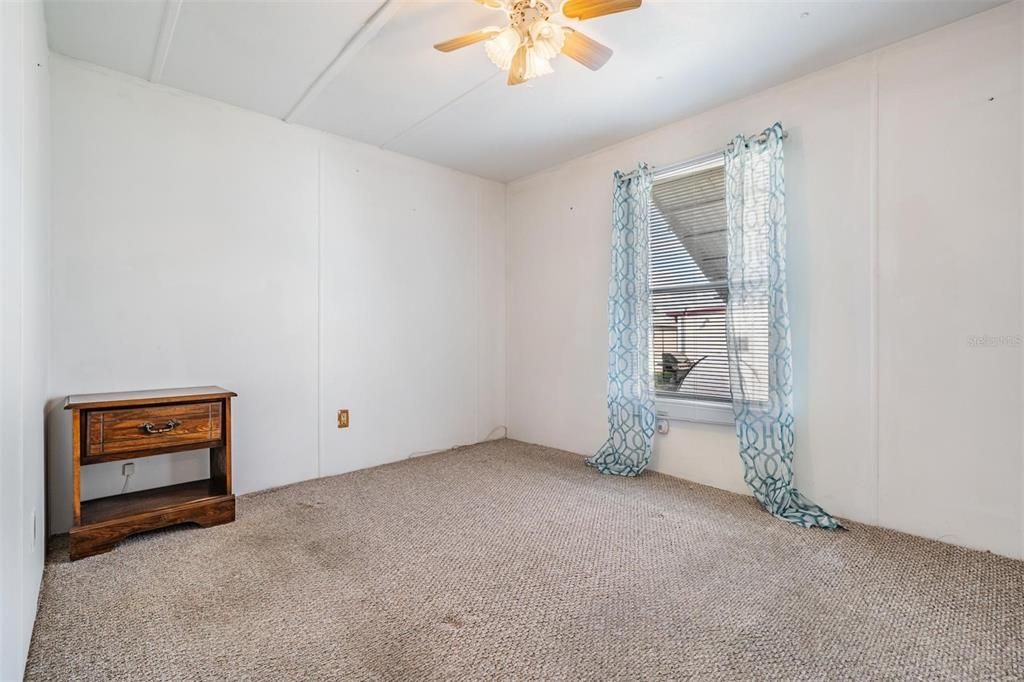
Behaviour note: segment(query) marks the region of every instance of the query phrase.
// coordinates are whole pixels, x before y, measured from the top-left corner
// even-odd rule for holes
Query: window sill
[[[655,402],[657,418],[662,419],[733,426],[735,422],[732,404],[708,401],[666,398],[657,398]]]

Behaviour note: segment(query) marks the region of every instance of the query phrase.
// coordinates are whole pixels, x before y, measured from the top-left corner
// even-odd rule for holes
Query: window
[[[650,280],[652,300],[652,342],[651,365],[659,411],[664,416],[732,424],[732,415],[726,335],[727,269],[727,224],[724,165],[721,154],[655,175],[650,205]]]

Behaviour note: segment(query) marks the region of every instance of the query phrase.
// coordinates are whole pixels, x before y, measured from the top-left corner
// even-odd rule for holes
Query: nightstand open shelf
[[[226,492],[209,478],[195,481],[94,499],[81,502],[81,512],[82,526],[130,517],[143,512],[162,510],[172,507],[227,496]]]

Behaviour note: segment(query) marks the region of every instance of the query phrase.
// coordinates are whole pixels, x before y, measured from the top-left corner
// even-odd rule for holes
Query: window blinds
[[[717,401],[731,400],[726,339],[727,263],[727,225],[724,166],[720,158],[654,181],[650,206],[650,279],[652,299],[652,342],[651,367],[658,396]]]

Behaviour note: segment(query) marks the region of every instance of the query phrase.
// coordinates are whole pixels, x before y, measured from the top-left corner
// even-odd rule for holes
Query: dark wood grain
[[[193,442],[186,445],[171,445],[159,447],[150,447],[143,449],[126,451],[94,456],[86,456],[82,458],[81,465],[85,466],[107,462],[142,458],[151,456],[181,452],[216,448],[222,445],[222,440],[211,441]]]
[[[82,445],[84,438],[84,433],[82,427],[82,418],[80,410],[76,408],[72,412],[72,472],[73,494],[73,525],[77,526],[81,524],[80,511],[80,466],[82,449]]]
[[[123,538],[138,533],[183,523],[195,523],[203,528],[231,522],[235,519],[235,497],[230,495],[205,498],[153,511],[147,511],[84,526],[71,528],[70,534],[70,557],[72,561],[110,551]]]
[[[95,524],[135,515],[147,511],[155,511],[182,504],[225,495],[224,488],[210,479],[200,480],[84,501],[81,504],[82,525]]]
[[[200,387],[161,389],[142,391],[72,395],[66,397],[64,409],[92,409],[110,407],[127,407],[160,404],[169,404],[217,399],[224,399],[237,396],[237,394],[218,386],[204,386]]]
[[[195,389],[177,389],[67,397],[66,408],[72,410],[73,527],[70,531],[72,560],[108,551],[121,539],[129,535],[180,523],[194,523],[207,526],[233,521],[235,505],[231,482],[231,399],[236,393],[212,386]],[[210,478],[202,480],[86,501],[81,500],[81,466],[108,461],[207,448],[210,452]],[[149,421],[156,428],[166,427],[170,420],[177,422],[174,428],[162,433],[150,433],[142,426]]]
[[[123,453],[132,453],[174,446],[180,451],[201,443],[220,442],[221,435],[222,402],[218,400],[204,403],[193,403],[120,409],[88,410],[88,446],[83,463],[88,463],[94,458]],[[143,424],[149,423],[161,428],[173,420],[179,424],[166,433],[147,433],[143,428]]]
[[[219,446],[211,447],[209,464],[210,478],[228,494],[232,493],[231,458],[231,399],[225,399],[223,409],[223,443]]]

